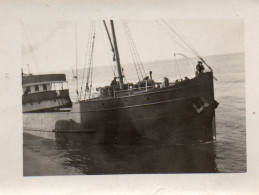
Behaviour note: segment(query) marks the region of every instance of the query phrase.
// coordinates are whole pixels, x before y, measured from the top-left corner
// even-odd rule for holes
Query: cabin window
[[[47,91],[45,90],[47,90],[47,85],[45,84],[43,84],[43,90]]]
[[[35,91],[39,91],[39,86],[37,85],[33,86],[35,87]]]
[[[26,93],[27,93],[31,92],[30,88],[31,87],[27,86],[25,92]]]

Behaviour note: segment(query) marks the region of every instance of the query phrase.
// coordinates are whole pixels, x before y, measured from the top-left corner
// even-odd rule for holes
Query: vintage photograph
[[[23,176],[80,175],[179,173],[242,173],[247,171],[246,140],[245,63],[244,34],[244,21],[240,19],[156,19],[152,20],[100,20],[37,22],[21,22],[21,56],[23,131]]]

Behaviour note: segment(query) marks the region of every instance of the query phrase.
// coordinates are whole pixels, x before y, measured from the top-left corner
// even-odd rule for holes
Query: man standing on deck
[[[204,66],[203,66],[201,61],[198,61],[198,64],[196,66],[196,77],[200,72],[201,74],[204,70]]]
[[[115,76],[110,85],[112,87],[118,85],[118,83],[116,79],[116,78]]]

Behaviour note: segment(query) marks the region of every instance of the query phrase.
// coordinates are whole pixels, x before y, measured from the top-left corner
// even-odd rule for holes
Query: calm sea
[[[56,175],[55,171],[44,172],[45,168],[35,173],[31,173],[29,165],[33,163],[33,159],[44,159],[44,166],[48,166],[60,167],[62,175],[73,174],[123,174],[146,173],[196,173],[239,172],[246,172],[246,141],[245,74],[244,54],[230,54],[226,55],[205,57],[205,59],[212,67],[214,71],[214,75],[218,80],[214,81],[215,89],[215,99],[220,103],[216,111],[217,140],[213,143],[207,143],[192,145],[144,145],[89,145],[83,137],[87,135],[67,135],[55,138],[57,140],[50,140],[26,134],[24,134],[24,175]],[[172,81],[187,74],[190,78],[193,74],[193,67],[189,64],[183,61],[168,60],[146,63],[145,67],[147,71],[152,70],[154,80],[162,80],[163,76],[167,76]],[[113,77],[111,67],[94,69],[93,82],[100,86],[109,84]],[[72,99],[75,99],[76,82],[72,78],[72,74],[68,72],[67,77],[69,81],[69,86]],[[133,81],[137,79],[134,73],[134,69],[130,71],[130,66],[125,66],[124,71],[128,81]],[[174,65],[178,63],[178,68]],[[195,66],[196,61],[193,60]]]

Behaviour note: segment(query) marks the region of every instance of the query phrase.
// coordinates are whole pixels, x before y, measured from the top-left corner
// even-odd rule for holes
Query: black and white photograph
[[[20,22],[21,42],[21,70],[23,133],[23,176],[90,175],[203,173],[247,173],[246,130],[245,64],[244,19],[169,19],[129,20],[108,19],[102,20],[35,22]]]
[[[35,194],[39,195],[52,194],[130,195],[213,194],[258,194],[259,168],[259,130],[259,81],[258,77],[259,69],[259,2],[251,0],[246,1],[238,0],[219,1],[207,0],[162,0],[158,1],[150,0],[83,0],[57,0],[17,1],[0,1],[0,131],[0,194]]]

